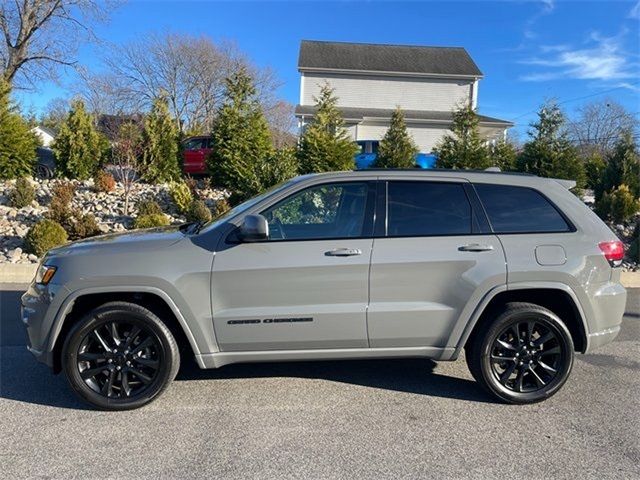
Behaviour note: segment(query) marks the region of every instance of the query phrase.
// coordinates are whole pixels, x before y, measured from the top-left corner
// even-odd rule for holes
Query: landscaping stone
[[[93,190],[93,181],[79,181],[73,180],[76,190],[71,206],[85,214],[89,213],[95,216],[99,229],[102,233],[123,232],[133,227],[133,220],[137,214],[136,205],[140,199],[152,199],[158,202],[173,224],[178,224],[187,221],[177,210],[170,200],[168,184],[152,185],[140,183],[133,186],[129,201],[129,215],[124,215],[124,189],[118,182],[114,191],[108,193],[102,192],[98,193]],[[44,218],[49,209],[53,186],[60,180],[35,180],[36,199],[32,204],[21,209],[10,207],[8,194],[15,184],[15,180],[0,181],[0,263],[26,264],[39,262],[38,256],[24,252],[24,237],[33,224]],[[227,191],[202,187],[198,192],[211,209],[218,200],[228,197]]]

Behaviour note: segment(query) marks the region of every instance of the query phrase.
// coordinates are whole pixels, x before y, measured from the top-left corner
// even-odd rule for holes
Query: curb
[[[30,283],[34,277],[38,264],[18,264],[2,263],[0,266],[0,283]]]
[[[34,276],[37,268],[37,264],[14,264],[4,263],[0,265],[0,283],[30,283]],[[634,272],[621,272],[621,283],[627,288],[640,288],[640,271]]]

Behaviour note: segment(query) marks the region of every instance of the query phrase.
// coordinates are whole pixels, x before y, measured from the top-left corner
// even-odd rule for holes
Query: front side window
[[[439,182],[399,182],[388,182],[388,220],[387,235],[391,237],[398,236],[434,236],[470,234],[472,230],[472,210],[462,184]]]
[[[570,231],[570,227],[559,212],[545,197],[535,190],[523,187],[489,184],[476,184],[475,188],[483,204],[494,232],[499,233],[535,233],[566,232]]]
[[[269,224],[270,240],[303,240],[337,238],[353,238],[363,236],[365,228],[368,185],[364,182],[355,182],[320,185],[308,188],[294,194],[262,212]]]

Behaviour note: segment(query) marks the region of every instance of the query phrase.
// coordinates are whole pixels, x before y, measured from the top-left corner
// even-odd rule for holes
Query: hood
[[[171,226],[120,233],[114,233],[88,238],[70,243],[60,247],[53,249],[48,252],[47,256],[63,256],[76,254],[99,252],[109,253],[111,251],[148,251],[167,247],[174,244],[185,238],[185,234],[179,230],[179,226]]]

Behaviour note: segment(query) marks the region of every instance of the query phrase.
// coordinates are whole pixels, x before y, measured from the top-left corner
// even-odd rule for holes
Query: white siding
[[[318,96],[321,87],[326,81],[335,89],[335,93],[338,98],[338,105],[344,107],[393,109],[398,105],[405,110],[452,111],[461,104],[469,101],[472,81],[464,80],[416,78],[401,78],[388,76],[342,75],[316,74],[306,73],[302,76],[301,95],[301,105],[315,105],[313,98]]]
[[[408,126],[407,130],[414,140],[422,153],[431,153],[436,145],[442,138],[449,131],[447,127],[439,125],[420,125],[414,124]],[[388,129],[388,125],[384,125],[380,123],[376,124],[365,124],[358,125],[358,132],[357,140],[380,140],[384,135]]]

